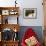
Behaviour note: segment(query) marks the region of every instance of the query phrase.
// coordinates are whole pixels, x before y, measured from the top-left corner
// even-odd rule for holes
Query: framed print
[[[2,10],[2,15],[9,15],[9,10]]]
[[[37,8],[24,8],[24,12],[23,10],[24,14],[24,18],[32,19],[36,19],[37,17]]]

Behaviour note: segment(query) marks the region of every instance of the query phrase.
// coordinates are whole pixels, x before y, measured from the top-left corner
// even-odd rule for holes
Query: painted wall
[[[42,2],[44,1],[40,0],[20,0],[22,1],[18,0],[17,1],[18,5],[16,5],[20,7],[19,11],[20,9],[19,14],[20,14],[19,19],[19,24],[22,26],[43,26],[44,22],[43,24],[43,9]],[[37,19],[24,19],[23,17],[24,13],[23,15],[23,9],[25,8],[37,8]],[[15,6],[15,5],[14,1],[16,0],[8,0],[10,1],[6,0],[0,0],[0,6],[5,7],[3,6],[7,7],[11,6]]]
[[[43,26],[43,11],[42,0],[25,0],[21,3],[19,4],[21,4],[20,11],[20,16],[19,21],[20,19],[20,25],[25,26]],[[23,8],[37,8],[37,19],[24,19],[23,16],[24,15],[23,12]]]

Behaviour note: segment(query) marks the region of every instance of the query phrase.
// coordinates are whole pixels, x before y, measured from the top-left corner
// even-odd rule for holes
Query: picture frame
[[[29,19],[36,19],[37,17],[37,8],[24,8],[23,11],[23,15],[24,13],[23,17]]]
[[[2,10],[2,15],[9,15],[9,10]]]

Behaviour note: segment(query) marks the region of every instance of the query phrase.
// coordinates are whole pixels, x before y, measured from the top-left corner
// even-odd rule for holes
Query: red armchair
[[[37,38],[36,39],[37,36],[35,32],[32,30],[34,29],[28,28],[26,32],[25,33],[24,37],[22,39],[21,46],[41,46],[41,45]]]

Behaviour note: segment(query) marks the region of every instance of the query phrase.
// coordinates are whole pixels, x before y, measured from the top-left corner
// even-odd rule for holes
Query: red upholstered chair
[[[26,30],[24,37],[22,38],[21,46],[41,46],[40,42],[38,40],[36,37],[37,37],[36,33],[33,30],[32,28],[29,28]],[[26,40],[28,39],[29,41],[33,39],[32,37],[36,38],[36,40],[37,41],[35,45],[27,45],[28,43]],[[31,41],[30,44],[31,44]],[[31,39],[30,39],[31,38]],[[30,39],[30,40],[29,40]],[[25,41],[26,41],[26,42]],[[27,43],[26,42],[27,42]]]

